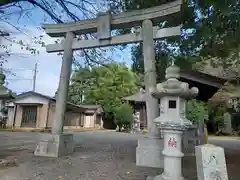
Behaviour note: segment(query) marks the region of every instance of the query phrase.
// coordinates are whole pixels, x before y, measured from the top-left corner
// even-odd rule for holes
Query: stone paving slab
[[[11,159],[16,159],[16,166],[12,167],[0,167],[0,180],[146,180],[147,176],[154,176],[162,172],[160,169],[140,167],[135,166],[135,149],[137,145],[137,136],[122,133],[104,132],[97,132],[79,133],[75,134],[76,147],[73,155],[56,159],[57,158],[46,158],[33,156],[33,152],[35,148],[38,134],[34,133],[14,133],[7,132],[3,133],[0,133],[0,158]],[[226,161],[227,159],[229,174],[229,179],[234,180],[239,180],[239,172],[238,168],[240,165],[240,153],[238,154],[227,154]],[[189,180],[196,180],[196,172],[195,157],[189,156],[184,158],[183,169],[184,176]]]

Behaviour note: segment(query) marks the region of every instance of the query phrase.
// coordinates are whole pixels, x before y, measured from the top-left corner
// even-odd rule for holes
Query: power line
[[[5,70],[12,71],[32,71],[34,69],[27,69],[21,68],[23,69],[18,68],[20,69],[14,69],[16,68],[12,69],[13,68],[10,69],[4,68]]]
[[[33,75],[33,77],[31,78],[23,78],[25,77],[21,78],[22,77],[8,78],[7,76],[6,81],[6,86],[10,85],[9,84],[9,81],[11,81],[11,83],[14,83],[15,80],[15,83],[21,81],[33,81],[33,86],[32,84],[33,91],[35,91],[36,81],[37,68],[37,64],[36,62],[35,67],[36,68],[32,69],[16,68],[16,69],[14,68],[10,70],[28,71],[29,71],[29,70],[34,72]],[[17,91],[15,90],[14,90],[15,92]]]
[[[38,72],[37,69],[38,67],[36,62],[35,65],[34,69],[23,69],[25,68],[21,69],[14,69],[16,70],[25,71],[29,70],[33,71],[33,77],[31,78],[6,78],[6,81],[24,81],[22,80],[27,81],[33,81],[32,86],[32,91],[35,91],[36,87],[37,73]],[[9,82],[5,82],[8,83],[9,85]]]
[[[6,80],[29,80],[33,81],[33,91],[35,89],[36,83],[37,71],[38,73],[37,68],[37,64],[36,62],[35,67],[34,69],[17,69],[20,71],[30,71],[30,70],[34,72],[33,77],[34,78],[24,78],[18,77],[20,78],[6,78]]]

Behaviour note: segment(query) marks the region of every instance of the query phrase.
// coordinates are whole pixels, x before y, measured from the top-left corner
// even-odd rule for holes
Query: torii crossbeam
[[[52,37],[66,37],[61,43],[46,45],[47,52],[57,52],[64,51],[60,77],[56,107],[56,112],[54,121],[52,127],[52,134],[42,140],[37,147],[35,151],[35,155],[57,157],[63,154],[73,153],[73,140],[72,135],[66,135],[62,133],[63,129],[64,113],[66,108],[67,96],[73,56],[73,51],[76,50],[101,47],[132,43],[141,42],[143,43],[143,50],[144,62],[145,78],[146,94],[148,94],[146,102],[147,106],[148,126],[148,138],[143,141],[139,140],[137,151],[137,165],[156,167],[162,167],[163,163],[161,160],[161,140],[157,129],[152,122],[152,120],[159,116],[159,112],[158,101],[150,95],[150,91],[156,88],[156,73],[155,60],[154,41],[163,38],[175,36],[179,36],[181,28],[182,27],[178,26],[161,29],[157,26],[158,23],[166,20],[171,24],[171,19],[179,18],[181,8],[182,0],[176,0],[176,1],[159,6],[151,8],[122,13],[118,15],[111,15],[109,12],[105,13],[99,13],[97,17],[92,19],[69,23],[59,24],[45,24],[43,27],[48,35]],[[135,33],[123,35],[112,36],[110,31],[117,29],[132,28],[134,27],[138,27]],[[91,33],[97,33],[97,39],[84,39],[80,40],[75,36],[79,35],[88,34]]]

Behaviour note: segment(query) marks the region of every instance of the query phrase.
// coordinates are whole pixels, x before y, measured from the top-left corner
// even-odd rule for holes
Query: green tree
[[[89,67],[81,67],[77,70],[75,70],[71,78],[71,82],[69,86],[69,91],[68,93],[69,101],[75,104],[82,104],[84,100],[84,92],[92,85],[91,83],[92,73]]]
[[[187,119],[188,119],[194,123],[198,123],[200,121],[207,121],[208,119],[208,109],[207,105],[203,102],[195,100],[192,100],[187,102],[186,111],[186,115]]]
[[[177,24],[182,24],[182,32],[179,40],[169,38],[162,41],[157,41],[155,46],[156,52],[156,57],[158,76],[159,82],[164,76],[164,70],[169,61],[169,56],[176,56],[177,61],[179,59],[178,63],[185,68],[191,68],[192,64],[200,61],[204,58],[212,60],[211,57],[218,57],[218,61],[213,63],[218,66],[230,66],[235,63],[239,56],[240,24],[240,11],[239,0],[220,1],[214,0],[187,0],[182,7],[182,14],[181,18],[176,18],[171,22],[166,22],[164,26],[173,26]],[[136,9],[141,9],[160,5],[167,2],[163,0],[150,0],[146,1],[132,0],[123,0],[122,11],[128,11]],[[139,72],[143,72],[143,60],[141,52],[141,44],[133,48],[132,53],[133,65],[133,69]],[[119,33],[125,33],[129,31],[125,30]],[[168,0],[168,2],[173,0]]]
[[[107,117],[112,116],[115,112],[117,107],[119,107],[122,103],[122,98],[126,96],[130,95],[134,93],[138,90],[137,86],[139,82],[138,76],[134,73],[129,68],[122,64],[115,63],[111,63],[104,66],[92,67],[90,71],[85,71],[87,80],[83,82],[84,86],[81,85],[81,78],[85,79],[79,75],[73,76],[74,80],[70,86],[69,93],[69,99],[75,103],[80,104],[80,101],[77,100],[81,98],[78,96],[82,93],[84,95],[84,99],[83,103],[88,104],[99,104],[103,107]],[[74,74],[80,74],[84,70],[81,68]]]
[[[118,131],[120,132],[123,126],[123,128],[129,130],[131,127],[133,120],[133,111],[132,107],[128,104],[121,104],[120,106],[116,108],[115,115],[115,123],[118,127]]]
[[[220,132],[224,125],[224,113],[226,112],[226,108],[224,106],[216,104],[209,104],[209,119],[210,121],[214,126],[213,132],[220,133]]]
[[[161,44],[164,44],[160,42],[157,44],[155,49],[157,50],[155,56],[156,63],[157,81],[158,82],[162,82],[165,78],[165,69],[169,66],[171,62],[170,61],[169,54],[171,54],[171,50],[166,47],[167,46],[166,42],[164,46],[167,49],[160,51],[158,51],[158,49],[163,49],[163,45]],[[132,59],[133,63],[132,66],[132,70],[136,73],[140,73],[138,74],[144,75],[144,61],[142,53],[142,44],[140,44],[136,46],[133,46],[131,51],[132,53]],[[192,68],[192,64],[196,62],[201,59],[194,57],[189,58],[187,57],[176,57],[175,62],[176,66],[177,65],[181,68],[187,69],[191,69]]]

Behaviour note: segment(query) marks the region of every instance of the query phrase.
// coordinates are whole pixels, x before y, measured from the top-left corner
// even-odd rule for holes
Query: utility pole
[[[35,92],[36,84],[37,70],[37,62],[35,65],[33,77],[33,90],[31,91]]]

